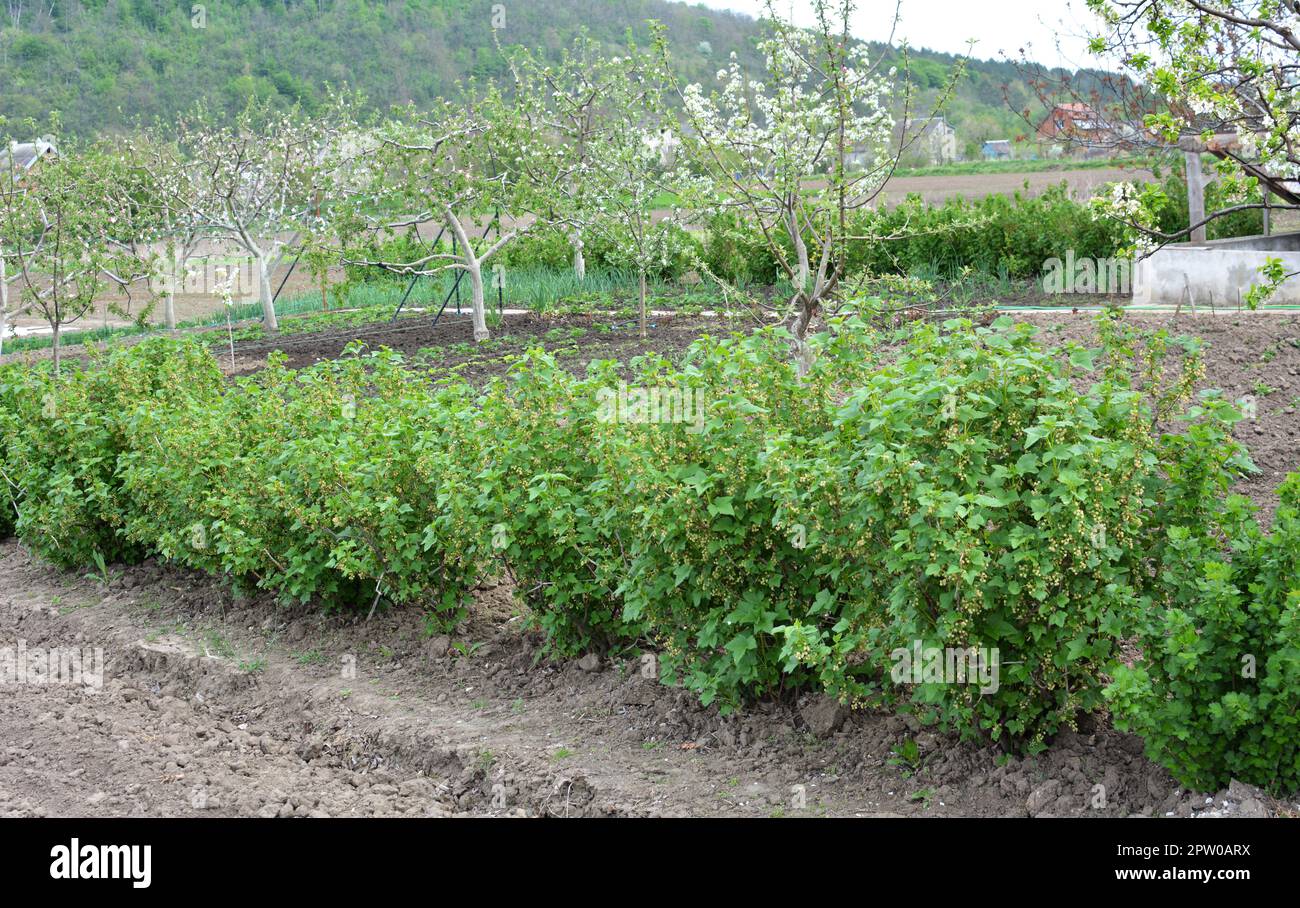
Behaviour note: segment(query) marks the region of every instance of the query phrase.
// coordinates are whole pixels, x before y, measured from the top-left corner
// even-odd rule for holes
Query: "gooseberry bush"
[[[58,375],[47,365],[6,368],[0,381],[0,399],[4,412],[4,484],[15,514],[15,531],[37,554],[64,567],[93,566],[96,554],[108,563],[134,561],[144,556],[144,549],[123,532],[133,506],[117,478],[118,459],[130,450],[130,414],[139,406],[169,407],[197,360],[211,359],[193,348],[178,356],[172,347],[145,343],[127,356],[116,356]]]
[[[1101,704],[1102,681],[1150,585],[1145,563],[1169,505],[1161,445],[1150,429],[1158,407],[1177,404],[1176,397],[1151,400],[1139,375],[1101,366],[1092,350],[1047,350],[1035,342],[1029,326],[978,328],[956,324],[920,327],[904,350],[845,399],[829,436],[790,439],[765,457],[772,486],[783,490],[782,522],[804,525],[819,561],[841,567],[851,579],[813,620],[784,627],[786,664],[813,670],[824,688],[856,703],[900,705],[942,725],[1040,746],[1046,737]],[[922,651],[986,653],[999,669],[995,684],[956,683],[948,676],[920,679],[891,670],[918,643]],[[1223,470],[1233,455],[1223,434],[1213,454]],[[1200,361],[1194,353],[1184,360],[1184,372],[1196,376]],[[1108,353],[1122,340],[1113,335]]]
[[[1282,795],[1300,789],[1300,475],[1292,474],[1279,489],[1281,503],[1270,533],[1265,533],[1253,516],[1250,501],[1234,496],[1212,524],[1197,529],[1175,525],[1168,529],[1168,551],[1161,563],[1154,600],[1139,616],[1135,638],[1140,655],[1132,664],[1120,665],[1105,692],[1119,728],[1143,736],[1149,757],[1167,767],[1179,781],[1197,790],[1214,790],[1234,779],[1248,780]]]
[[[755,697],[818,689],[854,706],[891,708],[1004,746],[1035,750],[1082,713],[1107,708],[1186,784],[1209,787],[1232,776],[1261,784],[1296,783],[1300,488],[1290,479],[1270,533],[1227,490],[1251,464],[1229,433],[1239,415],[1215,392],[1195,393],[1203,372],[1195,343],[1139,331],[1109,313],[1099,320],[1100,347],[1045,347],[1025,325],[919,324],[885,336],[853,318],[835,319],[817,336],[809,369],[791,361],[791,334],[781,328],[697,341],[677,364],[651,354],[626,363],[594,362],[578,377],[541,351],[530,351],[482,389],[414,368],[395,353],[352,349],[340,360],[293,371],[277,356],[256,376],[227,381],[202,343],[154,339],[55,374],[41,365],[0,368],[0,504],[16,535],[42,556],[69,567],[157,556],[278,597],[335,609],[422,608],[432,631],[456,626],[476,585],[505,574],[554,655],[653,649],[663,678],[728,711]],[[899,658],[911,652],[978,653],[995,678],[900,675]],[[676,415],[626,406],[640,388],[678,402]]]
[[[865,373],[876,352],[872,335],[855,323],[851,329],[821,336],[814,368],[802,379],[789,354],[792,337],[783,328],[722,340],[705,339],[690,350],[680,370],[661,360],[644,360],[636,380],[639,387],[688,388],[703,406],[701,421],[623,427],[614,443],[622,447],[618,520],[631,540],[629,566],[619,590],[627,619],[645,621],[661,653],[665,681],[681,681],[708,703],[717,699],[726,710],[750,696],[796,688],[808,680],[805,673],[784,670],[780,629],[820,608],[838,587],[822,575],[826,566],[810,556],[800,528],[780,525],[779,503],[766,479],[762,457],[782,436],[815,437],[830,429],[842,381]]]
[[[487,531],[480,541],[513,578],[519,595],[556,654],[573,655],[592,650],[603,652],[636,640],[645,628],[625,620],[615,592],[626,569],[626,549],[633,541],[615,520],[619,464],[605,459],[605,425],[598,419],[599,389],[617,381],[612,362],[593,363],[590,377],[580,380],[558,365],[551,355],[536,349],[516,363],[507,378],[492,383],[480,402],[480,431],[490,451],[472,472],[467,490]]]
[[[480,571],[477,523],[462,493],[477,434],[469,386],[418,381],[393,353],[350,358],[294,373],[277,360],[255,377],[227,384],[201,344],[149,341],[56,379],[42,369],[6,369],[4,385],[6,436],[3,468],[17,516],[16,533],[42,555],[66,566],[133,561],[152,553],[226,578],[239,587],[267,589],[289,600],[317,600],[328,606],[420,603],[439,627],[455,622]]]
[[[19,384],[12,380],[17,377],[17,372],[11,371],[0,371],[0,539],[7,539],[14,534],[17,515],[16,485],[14,480],[5,469],[11,459],[8,453],[8,442],[18,434],[18,418],[12,394]]]

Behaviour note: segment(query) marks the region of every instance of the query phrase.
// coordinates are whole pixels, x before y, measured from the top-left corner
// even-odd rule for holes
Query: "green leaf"
[[[722,496],[714,499],[710,504],[708,509],[711,516],[725,515],[730,516],[735,516],[731,496]]]

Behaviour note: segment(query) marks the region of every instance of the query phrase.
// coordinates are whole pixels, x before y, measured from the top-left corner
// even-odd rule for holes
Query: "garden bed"
[[[552,350],[566,367],[579,372],[588,362],[598,359],[626,360],[645,353],[657,353],[675,358],[700,336],[745,329],[745,322],[700,316],[667,315],[651,317],[649,338],[641,339],[637,319],[595,315],[542,316],[533,314],[508,314],[487,343],[474,344],[471,317],[445,313],[435,325],[428,314],[322,332],[236,345],[236,368],[229,369],[228,350],[214,343],[214,353],[227,371],[237,375],[254,373],[265,365],[267,354],[278,349],[287,355],[289,368],[299,368],[341,356],[349,345],[359,340],[370,348],[388,347],[411,361],[478,381],[507,370],[510,360],[535,345]]]

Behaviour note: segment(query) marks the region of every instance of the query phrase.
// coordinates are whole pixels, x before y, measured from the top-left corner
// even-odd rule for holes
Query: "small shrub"
[[[781,276],[779,267],[763,234],[735,213],[716,214],[710,221],[701,256],[709,270],[723,279],[733,283],[769,285],[777,283]],[[787,255],[787,261],[794,261],[792,249]]]
[[[574,253],[572,238],[563,231],[556,229],[539,229],[527,233],[510,243],[501,251],[499,260],[508,268],[547,268],[557,270],[568,270],[572,268]],[[590,267],[592,251],[584,248],[584,253]]]
[[[16,403],[11,395],[22,385],[23,375],[17,367],[0,368],[0,540],[7,539],[14,533],[17,515],[17,500],[15,496],[17,489],[4,467],[11,460],[7,449],[10,439],[17,435],[19,426]]]
[[[893,363],[878,371],[844,401],[834,435],[794,440],[767,453],[771,482],[786,496],[781,522],[807,526],[809,554],[840,580],[838,590],[811,619],[783,628],[787,663],[812,670],[825,690],[855,703],[901,705],[928,722],[1036,749],[1059,728],[1101,704],[1103,679],[1148,587],[1147,566],[1156,532],[1163,532],[1161,499],[1169,492],[1151,426],[1155,414],[1140,384],[1112,363],[1086,392],[1077,387],[1094,368],[1093,352],[1074,348],[1068,357],[1037,345],[1028,326],[980,329],[952,322],[942,331],[921,327]],[[996,684],[926,671],[908,660],[975,652],[998,664]],[[1225,443],[1216,449],[1221,472],[1233,455]]]
[[[1249,515],[1251,508],[1245,499],[1231,498],[1213,528],[1170,527],[1168,549],[1161,563],[1158,594],[1144,607],[1135,640],[1139,653],[1132,665],[1117,666],[1113,683],[1105,690],[1118,728],[1143,736],[1149,757],[1169,769],[1179,782],[1195,790],[1214,791],[1237,779],[1283,794],[1300,788],[1300,475],[1292,474],[1280,489],[1281,503],[1270,533],[1265,534]]]
[[[211,360],[196,347],[178,348],[174,342],[159,339],[116,351],[85,368],[76,363],[66,364],[61,377],[45,366],[9,371],[6,383],[11,425],[5,447],[5,469],[11,500],[16,503],[16,534],[41,555],[60,566],[86,568],[95,565],[97,555],[107,563],[139,560],[146,550],[123,533],[134,505],[123,493],[116,472],[118,457],[127,450],[130,415],[142,403],[164,409],[192,373],[199,356]]]
[[[454,623],[479,571],[474,527],[459,519],[459,499],[449,491],[459,487],[476,460],[464,446],[471,434],[459,428],[473,417],[471,391],[461,383],[432,389],[390,353],[326,363],[294,373],[274,359],[268,369],[223,391],[192,394],[167,410],[143,409],[136,418],[133,450],[122,457],[122,480],[140,509],[127,530],[130,537],[171,559],[300,601],[315,599],[330,607],[368,606],[380,601],[425,606],[437,626]]]
[[[867,370],[874,347],[874,337],[856,324],[818,339],[821,354],[811,372],[801,376],[791,357],[791,337],[781,328],[723,340],[704,339],[691,347],[679,371],[662,361],[646,360],[635,379],[640,389],[690,389],[703,416],[697,424],[617,424],[608,441],[618,451],[616,518],[631,564],[619,589],[626,619],[645,622],[650,636],[661,648],[664,681],[680,681],[709,704],[717,700],[726,710],[751,697],[806,684],[808,673],[784,665],[780,628],[820,610],[837,589],[833,569],[804,549],[799,535],[778,522],[779,502],[765,482],[762,453],[783,436],[814,437],[830,429],[838,392]]]
[[[551,354],[532,349],[513,366],[508,380],[495,383],[484,396],[478,432],[487,452],[471,474],[462,493],[471,499],[489,530],[491,552],[512,575],[520,596],[547,637],[550,649],[559,655],[574,655],[590,650],[604,651],[635,639],[642,631],[637,622],[624,622],[615,590],[625,571],[624,547],[632,542],[609,522],[617,487],[601,454],[598,389],[609,380],[613,363],[594,364],[595,378],[581,382],[557,365]]]

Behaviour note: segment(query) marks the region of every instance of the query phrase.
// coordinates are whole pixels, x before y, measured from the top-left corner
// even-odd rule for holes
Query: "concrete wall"
[[[1198,245],[1184,244],[1171,245],[1136,263],[1133,276],[1133,303],[1178,305],[1192,303],[1198,306],[1236,307],[1250,287],[1261,281],[1259,269],[1271,257],[1281,259],[1288,272],[1300,272],[1300,232],[1212,241]],[[1279,304],[1300,304],[1300,278],[1291,278],[1281,286],[1268,302]]]

